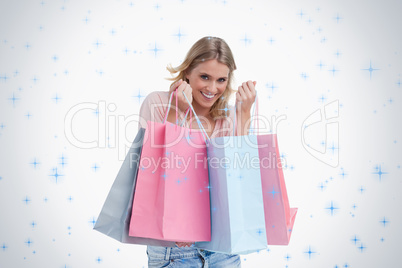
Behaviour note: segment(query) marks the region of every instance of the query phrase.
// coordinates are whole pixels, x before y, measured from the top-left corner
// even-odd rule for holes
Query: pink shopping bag
[[[294,223],[297,211],[297,208],[290,208],[280,157],[276,133],[275,134],[259,135],[257,137],[259,147],[260,167],[262,183],[265,218],[267,239],[268,245],[288,245],[289,243]]]
[[[290,240],[291,235],[297,212],[297,208],[290,208],[285,182],[282,167],[276,134],[267,134],[263,135],[257,135],[258,148],[260,161],[260,169],[262,184],[266,232],[268,245],[288,245]],[[254,116],[258,117],[258,101],[256,97],[255,110]],[[253,122],[258,124],[258,120],[254,120]],[[257,124],[257,134],[259,129]]]
[[[202,133],[170,123],[165,121],[168,115],[173,94],[172,92],[164,123],[152,122],[148,121],[144,136],[144,142],[140,162],[129,230],[129,236],[142,237],[179,242],[210,241],[211,237],[210,216],[209,185],[206,148],[206,144]]]

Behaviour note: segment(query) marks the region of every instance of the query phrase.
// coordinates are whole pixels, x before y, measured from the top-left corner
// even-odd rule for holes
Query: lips
[[[207,94],[201,91],[201,93],[204,97],[205,99],[210,100],[214,98],[216,94]]]

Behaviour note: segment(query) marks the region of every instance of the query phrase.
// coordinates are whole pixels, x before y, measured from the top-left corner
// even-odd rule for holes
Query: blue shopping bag
[[[211,222],[211,242],[196,242],[195,247],[203,249],[230,254],[244,254],[253,252],[267,248],[267,245],[263,201],[258,148],[255,146],[257,143],[257,136],[251,135],[246,136],[229,136],[210,139],[207,145],[208,165],[210,184]]]

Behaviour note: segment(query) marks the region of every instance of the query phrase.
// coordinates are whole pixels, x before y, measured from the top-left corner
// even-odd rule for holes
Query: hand
[[[192,103],[192,89],[190,85],[186,82],[181,79],[180,80],[173,84],[170,89],[170,93],[176,90],[177,97],[178,101],[177,105],[180,111],[185,112],[189,106],[189,104],[183,95],[183,91],[186,96],[189,102]],[[175,105],[175,99],[172,100],[173,105]],[[173,96],[174,99],[176,96]]]
[[[188,246],[189,247],[193,244],[195,243],[192,242],[176,242],[176,245],[179,247],[187,247]]]
[[[236,114],[238,119],[237,126],[237,135],[239,136],[244,135],[248,135],[250,124],[250,118],[251,116],[250,111],[253,104],[255,100],[256,94],[255,88],[256,82],[249,81],[245,82],[240,86],[238,88],[236,95]]]
[[[252,82],[250,79],[249,81],[245,82],[240,86],[239,85],[238,90],[236,94],[236,106],[240,108],[242,113],[244,113],[249,114],[252,106],[255,100],[256,95],[255,84],[256,86],[256,81]]]

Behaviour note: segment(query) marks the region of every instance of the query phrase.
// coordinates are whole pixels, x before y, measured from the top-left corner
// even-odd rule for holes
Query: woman
[[[228,101],[233,91],[231,85],[233,77],[233,71],[237,68],[231,51],[226,42],[220,38],[214,37],[204,37],[196,42],[188,52],[182,64],[175,68],[169,66],[168,70],[175,76],[169,92],[154,92],[148,95],[141,106],[140,113],[141,120],[139,126],[145,128],[148,120],[156,122],[163,122],[167,108],[169,95],[177,89],[177,110],[180,120],[184,120],[186,111],[189,106],[184,94],[192,105],[204,128],[209,137],[233,135],[234,109],[229,108]],[[175,247],[171,248],[148,246],[147,250],[149,267],[196,267],[240,267],[240,255],[228,255],[194,248],[192,243],[177,242]],[[247,81],[238,87],[236,95],[236,124],[235,135],[248,135],[250,110],[256,96],[255,87],[255,82]],[[176,108],[169,111],[167,119],[169,122],[176,123]],[[194,119],[191,123],[188,116],[184,123],[189,127],[196,129],[200,128]]]

